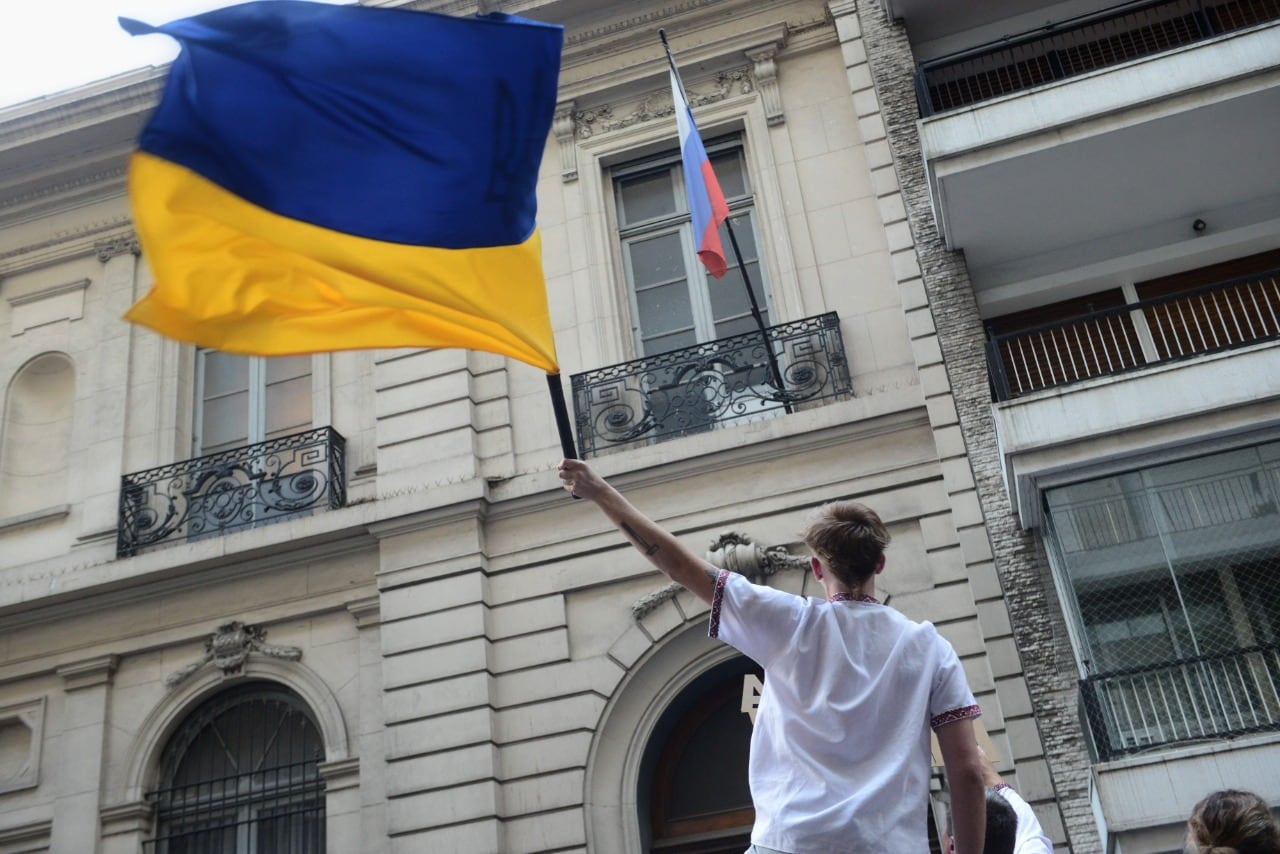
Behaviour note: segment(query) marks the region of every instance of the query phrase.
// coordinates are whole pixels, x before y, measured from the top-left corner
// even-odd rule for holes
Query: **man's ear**
[[[823,566],[821,560],[815,555],[810,555],[810,565],[811,571],[817,581],[821,581],[823,577]]]
[[[883,554],[879,557],[874,573],[878,575],[884,571],[886,563],[885,557]]]

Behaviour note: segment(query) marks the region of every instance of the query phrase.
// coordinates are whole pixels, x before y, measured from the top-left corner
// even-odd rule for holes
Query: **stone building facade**
[[[706,608],[677,594],[592,509],[566,499],[555,474],[560,450],[542,375],[486,352],[358,351],[270,361],[231,357],[162,339],[119,318],[152,284],[123,195],[126,160],[163,80],[152,68],[0,110],[0,791],[0,851],[161,852],[191,839],[233,850],[607,852],[740,850],[751,819],[741,774],[758,676],[749,662],[706,637]],[[999,561],[1038,548],[1029,537],[1010,547],[1006,519],[989,528],[992,452],[966,435],[979,403],[977,367],[959,377],[951,338],[962,313],[936,294],[939,269],[964,270],[919,223],[920,196],[899,135],[906,110],[883,46],[898,36],[877,7],[815,0],[656,0],[624,4],[536,0],[484,5],[566,25],[559,103],[539,182],[539,219],[556,341],[583,449],[639,506],[715,561],[799,594],[816,590],[794,559],[802,516],[827,499],[850,496],[877,506],[895,538],[883,584],[890,606],[935,623],[958,651],[983,710],[984,739],[1006,777],[1029,796],[1058,843],[1076,826],[1083,763],[1061,765],[1069,692],[1035,644],[1060,644],[1009,613],[1045,591]],[[714,289],[692,260],[659,25],[670,35],[701,130],[725,187],[793,397],[771,408],[757,362],[743,359],[742,299]],[[670,402],[691,370],[701,390],[745,384],[693,407]],[[419,1],[413,8],[470,15],[476,3]],[[707,351],[735,368],[708,368]],[[1059,814],[1052,785],[1069,791]],[[946,797],[937,776],[934,819]],[[653,295],[676,282],[678,297]]]

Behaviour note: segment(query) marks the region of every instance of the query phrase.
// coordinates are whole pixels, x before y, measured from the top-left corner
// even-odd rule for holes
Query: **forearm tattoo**
[[[659,549],[658,544],[652,544],[646,541],[626,522],[622,522],[620,526],[626,535],[630,537],[640,550],[647,556],[651,556],[657,553]]]

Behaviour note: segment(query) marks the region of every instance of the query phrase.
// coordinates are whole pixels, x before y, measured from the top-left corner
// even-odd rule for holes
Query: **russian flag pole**
[[[793,410],[787,398],[781,370],[767,331],[733,227],[731,217],[725,216],[723,220],[748,297],[751,313],[759,330],[767,357],[772,378],[780,400],[789,414]],[[682,80],[672,54],[664,28],[659,28],[658,32],[666,54],[674,83],[678,90],[674,92],[677,110],[683,109],[689,111],[689,120],[694,136],[699,133],[694,123]],[[682,161],[685,165],[685,180],[688,187],[690,165],[684,158],[684,147],[682,139]],[[711,272],[717,278],[723,274],[723,264],[720,270]],[[700,235],[695,235],[695,239],[699,239]]]

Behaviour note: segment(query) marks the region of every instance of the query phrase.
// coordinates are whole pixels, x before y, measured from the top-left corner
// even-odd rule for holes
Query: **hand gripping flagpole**
[[[760,333],[772,378],[786,412],[792,412],[791,404],[787,399],[781,370],[768,335],[767,330],[736,236],[732,223],[732,217],[726,217],[724,222],[749,301],[751,314]],[[673,77],[680,88],[681,101],[687,106],[688,99],[683,86],[683,82],[673,57],[664,28],[659,28],[659,33]],[[698,133],[695,125],[694,132]]]

